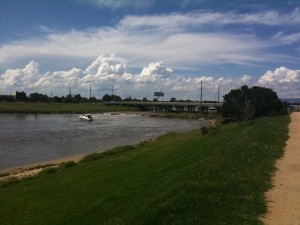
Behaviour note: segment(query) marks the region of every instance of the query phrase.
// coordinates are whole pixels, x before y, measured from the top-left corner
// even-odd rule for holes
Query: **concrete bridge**
[[[119,105],[139,108],[141,111],[160,112],[201,112],[206,114],[210,111],[215,111],[220,114],[221,108],[223,103],[213,102],[213,103],[190,101],[192,102],[181,102],[159,101],[111,101],[109,102],[102,102],[106,105]]]

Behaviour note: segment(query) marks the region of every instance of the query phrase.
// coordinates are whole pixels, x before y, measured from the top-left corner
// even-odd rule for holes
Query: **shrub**
[[[63,168],[69,168],[73,167],[77,165],[74,161],[67,161],[69,162],[65,162],[59,165],[61,166],[58,167]]]
[[[39,173],[44,174],[52,174],[57,172],[58,170],[58,168],[53,167],[49,167],[44,169]]]
[[[202,126],[204,127],[201,127],[201,131],[202,135],[206,135],[209,131],[207,127],[206,126]]]
[[[81,162],[86,162],[98,160],[104,158],[104,157],[103,153],[94,153],[87,155],[83,157],[80,161]]]

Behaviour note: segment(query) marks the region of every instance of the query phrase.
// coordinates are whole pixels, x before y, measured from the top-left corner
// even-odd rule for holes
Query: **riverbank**
[[[60,164],[69,162],[73,162],[77,163],[86,155],[80,155],[76,156],[68,157],[65,158],[54,160],[47,161],[33,164],[27,165],[21,167],[17,167],[5,169],[0,170],[0,182],[15,179],[20,179],[37,175],[39,173],[46,168],[51,168],[51,167],[55,168],[59,166]]]
[[[134,107],[112,106],[107,106],[101,103],[42,103],[20,102],[5,103],[1,102],[0,105],[0,113],[29,113],[38,114],[36,113],[43,114],[55,114],[64,113],[68,114],[72,113],[76,114],[85,113],[96,113],[113,112],[134,111],[138,111],[138,109]]]
[[[0,224],[20,224],[24,223],[33,224],[72,224],[76,225],[95,224],[177,224],[204,224],[208,225],[223,224],[261,224],[259,217],[267,212],[264,194],[271,186],[271,176],[275,169],[274,164],[275,160],[282,156],[284,146],[287,136],[289,116],[271,117],[245,123],[217,126],[209,128],[207,133],[200,129],[184,133],[169,133],[150,142],[144,142],[137,145],[120,147],[107,152],[94,154],[77,163],[70,163],[55,169],[48,169],[36,176],[26,179],[0,183]]]
[[[266,196],[268,203],[268,213],[263,220],[266,225],[299,225],[300,223],[300,153],[300,112],[293,112],[291,115],[291,122],[289,126],[289,138],[286,143],[285,152],[283,157],[276,162],[276,166],[277,170],[273,178],[272,184],[273,182],[274,187],[267,192]]]

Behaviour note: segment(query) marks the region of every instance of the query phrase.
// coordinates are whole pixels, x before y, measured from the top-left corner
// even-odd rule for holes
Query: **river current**
[[[20,167],[36,163],[68,157],[104,151],[111,148],[127,144],[135,144],[173,131],[177,132],[181,132],[199,128],[207,122],[202,121],[183,119],[172,119],[135,115],[121,114],[117,115],[105,114],[93,114],[94,121],[91,122],[79,120],[79,115],[73,114],[0,114],[0,169],[6,169],[16,167]]]

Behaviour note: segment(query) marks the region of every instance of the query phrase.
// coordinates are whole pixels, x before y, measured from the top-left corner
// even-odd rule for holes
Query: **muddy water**
[[[118,114],[120,115],[102,114],[93,114],[94,120],[93,122],[80,121],[78,115],[72,114],[63,115],[65,114],[46,115],[42,114],[36,115],[0,114],[0,169],[5,169],[15,167],[73,156],[102,151],[118,146],[128,144],[135,144],[148,139],[153,138],[172,131],[176,131],[180,132],[199,128],[207,122],[202,121],[179,119],[153,118],[146,116]]]

